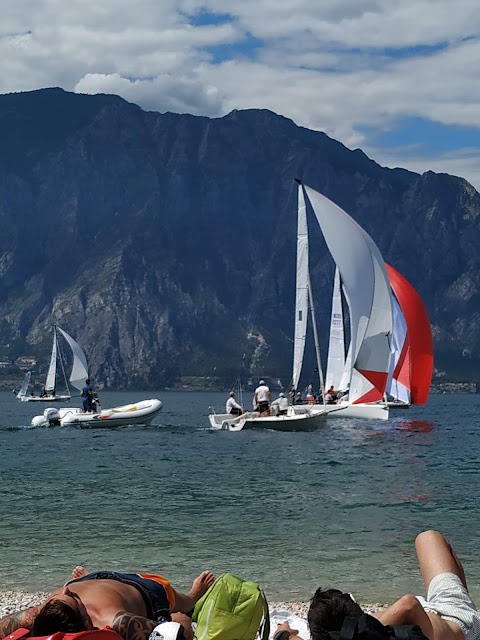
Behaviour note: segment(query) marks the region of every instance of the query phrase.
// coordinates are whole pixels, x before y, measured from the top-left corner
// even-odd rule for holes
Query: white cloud
[[[477,61],[480,56],[480,13],[474,0],[403,0],[394,4],[391,0],[244,0],[235,4],[220,0],[138,0],[133,4],[124,0],[69,0],[2,0],[2,20],[0,26],[0,92],[6,92],[56,86],[81,92],[113,92],[150,110],[186,112],[216,117],[240,108],[267,108],[291,118],[300,125],[321,130],[351,147],[359,147],[379,153],[373,159],[389,158],[395,165],[395,156],[415,166],[415,155],[405,156],[398,150],[376,149],[365,132],[393,128],[406,118],[418,118],[478,129],[480,125],[480,86],[477,81]],[[442,156],[445,172],[467,171],[471,181],[480,185],[474,167],[475,152],[456,150]],[[417,157],[419,167],[430,161],[432,170],[438,166],[438,156]],[[210,12],[218,14],[218,20],[198,20]],[[247,46],[251,38],[258,48],[253,51]],[[399,49],[401,55],[391,56],[391,50]]]

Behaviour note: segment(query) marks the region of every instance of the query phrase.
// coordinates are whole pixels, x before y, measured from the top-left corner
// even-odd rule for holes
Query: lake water
[[[101,393],[104,408],[155,396],[163,400],[164,408],[151,426],[90,430],[71,428],[30,428],[30,419],[43,408],[20,402],[9,392],[0,394],[1,493],[0,498],[0,589],[49,590],[63,583],[76,563],[94,569],[146,570],[162,572],[178,590],[188,589],[192,579],[206,567],[218,574],[227,570],[261,583],[270,600],[307,600],[317,586],[335,586],[352,592],[362,602],[391,601],[405,593],[423,593],[413,546],[415,535],[426,528],[438,528],[448,536],[464,564],[471,593],[480,603],[480,562],[478,556],[480,395],[432,395],[427,406],[393,411],[389,422],[331,419],[323,429],[312,433],[284,433],[269,431],[213,432],[208,429],[208,405],[223,409],[226,393]]]

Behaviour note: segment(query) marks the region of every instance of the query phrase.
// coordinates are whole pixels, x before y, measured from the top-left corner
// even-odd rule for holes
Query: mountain
[[[475,379],[480,362],[480,197],[473,187],[461,178],[430,172],[420,175],[406,170],[382,168],[360,150],[351,151],[325,134],[298,127],[293,121],[265,110],[235,111],[219,119],[167,113],[146,112],[114,95],[76,95],[57,88],[0,96],[0,223],[4,232],[0,238],[0,344],[7,358],[30,353],[47,360],[51,324],[56,321],[85,347],[95,384],[113,388],[152,388],[173,384],[182,376],[209,376],[232,382],[242,369],[243,375],[269,373],[289,382],[293,324],[296,215],[295,176],[325,194],[356,218],[378,244],[386,260],[410,280],[425,301],[433,325],[436,369],[448,379]],[[334,267],[316,225],[311,227],[313,277],[319,323],[325,345]]]

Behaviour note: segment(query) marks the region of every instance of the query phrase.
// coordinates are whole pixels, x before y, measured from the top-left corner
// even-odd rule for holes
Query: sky
[[[265,108],[292,119],[298,125],[323,132],[352,149],[360,148],[381,166],[402,167],[421,173],[428,170],[462,176],[480,191],[480,12],[478,0],[253,0],[39,0],[0,0],[0,94],[55,86],[80,93],[115,93],[147,110],[222,117],[234,109]]]

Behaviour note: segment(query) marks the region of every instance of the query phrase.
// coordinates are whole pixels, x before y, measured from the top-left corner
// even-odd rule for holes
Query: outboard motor
[[[95,413],[99,413],[101,412],[101,408],[100,401],[97,394],[95,392],[92,399],[91,407],[92,405],[92,411]]]
[[[44,418],[46,423],[51,426],[61,426],[60,413],[58,409],[53,407],[45,409],[44,414]]]

